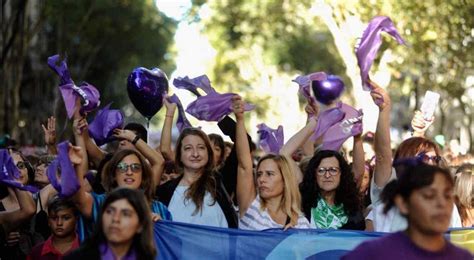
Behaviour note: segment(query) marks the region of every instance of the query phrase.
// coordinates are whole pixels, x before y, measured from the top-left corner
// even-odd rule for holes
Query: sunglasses
[[[27,164],[23,161],[20,161],[16,163],[16,167],[20,170],[26,169],[27,168]]]
[[[142,169],[142,165],[139,163],[134,163],[130,164],[130,165],[123,162],[117,164],[117,170],[121,173],[126,173],[130,167],[130,170],[134,173],[139,173]]]
[[[319,176],[324,176],[327,172],[331,175],[333,176],[337,175],[340,171],[341,170],[337,167],[329,167],[327,168],[321,167],[316,170],[318,171],[316,171]]]
[[[424,162],[427,163],[431,161],[437,164],[442,160],[441,156],[436,156],[438,155],[433,156],[430,156],[426,154],[422,153],[417,156],[417,157]]]

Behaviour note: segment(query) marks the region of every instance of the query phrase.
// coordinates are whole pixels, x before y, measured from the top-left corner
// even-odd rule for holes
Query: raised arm
[[[73,129],[76,147],[70,147],[70,158],[74,165],[76,173],[80,186],[80,188],[73,197],[73,200],[76,206],[84,217],[89,218],[92,216],[93,198],[91,194],[85,190],[85,182],[84,177],[87,172],[88,168],[88,162],[84,137],[85,132],[84,129],[87,123],[85,118],[78,117],[74,119],[73,125]]]
[[[236,117],[236,140],[235,144],[236,148],[238,161],[237,180],[237,191],[236,189],[237,200],[239,207],[239,213],[241,218],[245,214],[248,208],[256,197],[256,189],[254,184],[253,169],[252,159],[248,142],[247,137],[244,120],[244,104],[240,96],[233,96],[233,110]]]
[[[315,101],[312,101],[305,106],[305,111],[307,115],[307,123],[309,123],[311,119],[318,116],[319,112],[319,107]],[[304,156],[313,156],[315,151],[315,141],[308,140],[308,141],[303,143],[302,147]]]
[[[363,176],[365,169],[365,159],[363,145],[363,140],[361,136],[361,134],[354,136],[353,141],[353,157],[352,170],[357,184],[358,180]]]
[[[164,102],[164,104],[166,109],[165,120],[163,126],[163,128],[161,134],[160,146],[160,150],[164,158],[168,160],[173,160],[174,162],[174,152],[171,145],[172,143],[172,137],[171,135],[172,131],[173,119],[176,109],[177,105],[173,103],[170,103],[165,97]]]
[[[44,124],[41,125],[44,133],[44,140],[47,147],[48,154],[56,155],[57,154],[56,141],[56,120],[54,116],[50,116],[47,121],[46,127]]]
[[[385,186],[389,180],[391,175],[392,161],[392,155],[390,135],[390,123],[391,101],[389,96],[386,91],[375,83],[369,80],[369,83],[375,88],[371,91],[371,95],[379,109],[379,115],[374,140],[374,147],[376,158],[376,162],[374,176],[374,180],[376,185],[381,188]]]
[[[36,212],[36,208],[35,203],[30,192],[21,190],[14,188],[8,188],[10,189],[14,189],[15,194],[18,200],[19,206],[20,208],[17,210],[4,212],[0,212],[0,223],[4,229],[5,235],[14,230],[19,227],[23,222],[27,221],[34,216]]]

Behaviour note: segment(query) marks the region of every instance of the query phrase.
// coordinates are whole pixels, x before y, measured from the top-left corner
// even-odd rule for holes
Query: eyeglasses
[[[327,168],[321,167],[317,169],[317,174],[320,176],[324,176],[328,171],[329,173],[329,174],[333,176],[337,175],[340,171],[341,170],[337,167],[329,167]]]
[[[432,156],[430,156],[426,154],[422,153],[416,156],[423,161],[423,162],[428,163],[431,161],[437,164],[442,160],[441,156],[436,156],[438,155]]]
[[[139,163],[134,163],[130,164],[130,165],[123,162],[122,162],[118,164],[116,168],[121,173],[125,173],[128,171],[129,167],[133,173],[139,173],[142,169],[142,165]]]
[[[25,162],[24,161],[20,161],[16,163],[16,167],[20,170],[25,169],[27,166]]]

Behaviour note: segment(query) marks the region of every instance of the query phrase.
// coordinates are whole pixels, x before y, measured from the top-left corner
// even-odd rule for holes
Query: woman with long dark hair
[[[108,194],[102,206],[96,228],[93,234],[79,249],[64,257],[64,259],[154,259],[157,253],[155,248],[153,236],[153,227],[149,206],[142,191],[125,188],[118,188]]]
[[[396,206],[409,223],[406,229],[371,241],[364,242],[342,259],[381,259],[389,255],[389,259],[472,259],[472,255],[465,250],[455,247],[443,236],[449,226],[454,203],[454,196],[453,192],[454,186],[453,179],[447,170],[432,165],[420,164],[422,165],[409,166],[399,174],[399,178],[392,181],[390,185],[391,189],[385,189],[382,194],[385,205],[384,211],[388,212],[392,207]]]
[[[302,208],[305,215],[316,228],[350,229],[361,230],[365,228],[364,218],[362,213],[362,209],[357,187],[350,166],[339,152],[324,150],[316,153],[310,161],[304,174],[303,180],[300,186],[300,190],[302,197]]]

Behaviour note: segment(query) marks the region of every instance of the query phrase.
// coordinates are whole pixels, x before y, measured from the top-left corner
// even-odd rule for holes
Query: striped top
[[[263,230],[273,228],[284,228],[284,225],[279,224],[274,221],[271,217],[267,210],[268,209],[261,210],[261,203],[260,198],[258,195],[247,210],[245,214],[239,221],[239,229],[250,230]],[[303,229],[307,228],[311,228],[310,224],[306,218],[302,215],[299,215],[297,224],[294,228]]]

